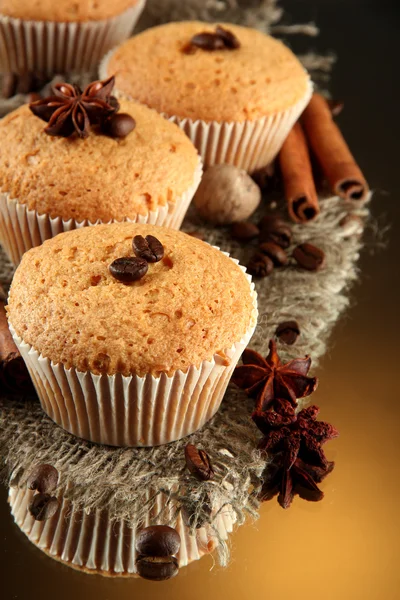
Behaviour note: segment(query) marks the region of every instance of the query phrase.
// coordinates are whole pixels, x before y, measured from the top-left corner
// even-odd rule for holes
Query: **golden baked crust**
[[[241,339],[255,319],[250,285],[244,273],[232,260],[206,243],[178,231],[147,225],[124,223],[84,228],[61,234],[26,253],[14,276],[9,299],[8,313],[10,321],[19,336],[52,361],[83,371],[112,374],[119,372],[125,375],[166,372],[170,374],[179,369],[184,370],[226,350]],[[157,236],[164,245],[165,255],[161,262],[150,264],[146,277],[129,285],[118,282],[109,273],[109,264],[118,257],[132,256],[132,239],[137,234]]]
[[[137,4],[138,0],[94,0],[0,0],[0,14],[15,18],[26,20],[68,22],[77,22],[108,19],[120,14],[129,8]]]
[[[205,31],[215,31],[215,25],[198,22],[180,22],[167,24],[147,30],[125,42],[112,54],[107,67],[108,73],[117,75],[117,88],[123,93],[169,116],[187,117],[193,120],[236,122],[254,120],[279,111],[283,111],[294,105],[306,94],[309,77],[298,60],[290,50],[279,41],[258,31],[230,24],[224,25],[240,39],[241,47],[236,50],[207,51],[198,49],[192,55],[181,51],[195,34]]]
[[[11,113],[0,122],[0,136],[2,148],[0,154],[0,190],[40,213],[80,221],[87,219],[91,222],[130,219],[134,220],[137,214],[145,215],[168,202],[174,202],[192,186],[198,161],[197,152],[192,143],[178,127],[164,119],[153,110],[133,102],[122,101],[121,112],[129,113],[136,121],[136,128],[124,139],[115,139],[92,132],[87,139],[52,137],[44,133],[45,123],[33,115],[26,105]]]

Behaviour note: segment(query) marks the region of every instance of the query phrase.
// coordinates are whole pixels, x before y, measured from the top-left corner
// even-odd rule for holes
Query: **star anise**
[[[265,423],[264,428],[265,435],[258,447],[273,457],[272,468],[268,466],[269,475],[262,488],[261,500],[269,500],[278,494],[278,502],[284,509],[289,507],[295,494],[307,500],[318,501],[323,498],[323,492],[317,487],[323,478],[333,470],[335,464],[327,460],[321,447],[325,442],[338,436],[337,430],[330,424],[316,420],[319,410],[317,406],[311,406],[299,412],[296,419],[288,425],[278,428],[270,428]]]
[[[45,130],[48,135],[54,136],[69,137],[75,132],[82,138],[86,138],[89,134],[91,125],[98,125],[104,123],[108,118],[119,110],[119,105],[117,101],[111,94],[115,81],[114,75],[106,80],[92,82],[83,91],[75,84],[62,83],[56,84],[53,88],[54,95],[30,104],[30,109],[34,115],[49,123]]]
[[[249,396],[256,399],[256,412],[265,412],[275,399],[288,400],[295,408],[298,399],[308,396],[316,389],[318,382],[317,378],[312,378],[307,376],[312,360],[308,357],[295,359],[285,364],[282,363],[277,353],[275,340],[271,340],[269,344],[269,354],[265,359],[258,353],[253,350],[246,349],[242,356],[243,365],[236,367],[231,380],[240,388],[246,391]]]

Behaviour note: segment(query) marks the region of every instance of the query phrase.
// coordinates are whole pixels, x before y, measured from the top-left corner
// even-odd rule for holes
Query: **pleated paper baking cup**
[[[275,159],[291,129],[311,99],[313,88],[312,83],[308,81],[306,93],[296,104],[286,110],[256,120],[240,122],[224,122],[193,120],[163,113],[164,117],[175,123],[185,132],[197,149],[206,167],[218,164],[230,164],[252,173],[268,165]],[[107,66],[114,50],[105,56],[101,63],[99,71],[101,80],[106,78],[108,71]],[[136,100],[115,88],[114,92],[117,97]]]
[[[71,567],[89,573],[110,576],[136,576],[135,564],[137,557],[135,546],[138,529],[130,527],[125,521],[110,521],[107,511],[98,510],[88,514],[81,509],[76,509],[72,503],[59,497],[60,506],[56,514],[46,521],[35,521],[29,512],[28,507],[34,495],[34,491],[10,487],[9,492],[9,504],[16,524],[34,545],[51,557]],[[232,531],[235,520],[235,512],[228,506],[224,506],[216,515],[212,527],[208,525],[200,528],[192,536],[180,513],[174,526],[181,538],[181,546],[177,556],[179,566],[183,567],[216,549],[220,540],[226,540]],[[167,518],[162,499],[159,495],[153,511],[147,515],[146,521],[140,528],[156,524],[165,524],[152,516],[163,512],[163,519]]]
[[[26,205],[13,198],[7,193],[0,193],[0,241],[9,258],[16,267],[19,263],[24,253],[30,249],[40,245],[46,240],[52,238],[61,233],[84,227],[102,224],[101,220],[94,222],[84,220],[79,222],[73,219],[64,220],[60,217],[51,217],[46,214],[40,214],[36,211],[27,209]],[[126,218],[120,220],[162,226],[174,229],[179,229],[192,199],[199,185],[202,175],[202,164],[199,158],[199,163],[196,168],[192,186],[179,198],[174,202],[170,202],[154,211],[150,211],[145,215],[137,215],[136,220]],[[113,220],[108,223],[119,221]]]
[[[32,72],[38,72],[48,75],[59,73],[84,72],[92,72],[97,69],[100,60],[106,53],[129,37],[145,5],[145,0],[138,0],[137,4],[113,18],[98,21],[78,22],[31,21],[9,17],[0,14],[0,72],[13,72],[17,73]]]
[[[200,429],[218,410],[235,366],[254,333],[257,320],[257,297],[251,277],[246,274],[253,303],[250,325],[243,338],[226,351],[214,355],[211,360],[205,360],[198,366],[191,365],[186,372],[178,370],[171,376],[163,373],[157,377],[148,374],[142,377],[137,375],[125,376],[119,373],[112,375],[97,375],[90,372],[81,372],[73,368],[66,369],[62,364],[55,364],[18,336],[10,323],[10,330],[29,371],[43,409],[52,420],[64,429],[76,436],[93,442],[115,446],[151,447],[168,443],[183,438]]]

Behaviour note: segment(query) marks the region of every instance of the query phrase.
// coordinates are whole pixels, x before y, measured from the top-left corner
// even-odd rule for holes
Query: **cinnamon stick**
[[[290,217],[294,222],[303,223],[313,220],[320,212],[317,193],[314,182],[310,158],[306,140],[302,127],[298,121],[289,134],[280,152],[279,157],[280,166],[288,208],[288,212]]]
[[[6,300],[6,296],[4,291],[0,284],[0,395],[5,392],[20,393],[33,393],[33,387],[26,367],[21,355],[12,338],[8,325],[5,308]]]
[[[302,115],[302,123],[309,143],[333,192],[347,200],[362,203],[367,200],[369,191],[368,184],[349,149],[339,129],[333,120],[332,114],[328,104],[324,97],[319,94],[313,94],[312,99]]]

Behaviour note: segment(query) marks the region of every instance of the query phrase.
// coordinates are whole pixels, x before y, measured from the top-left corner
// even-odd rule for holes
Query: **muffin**
[[[147,30],[128,40],[105,57],[100,68],[101,77],[116,74],[116,86],[118,94],[134,99],[155,109],[182,127],[198,149],[206,166],[223,163],[232,164],[252,172],[270,163],[279,151],[290,130],[310,100],[312,89],[308,74],[291,51],[279,41],[256,30],[231,24],[220,26],[199,22],[180,22],[167,24]]]
[[[15,523],[35,546],[52,558],[60,561],[66,565],[87,573],[116,577],[137,576],[136,560],[138,556],[135,546],[138,529],[121,520],[112,521],[107,511],[99,510],[88,514],[81,509],[77,509],[71,502],[58,495],[60,506],[56,514],[45,521],[35,521],[27,508],[35,495],[32,489],[9,487],[9,502]],[[160,523],[160,516],[165,520],[177,520],[173,525],[181,539],[181,545],[176,557],[180,568],[214,551],[218,546],[220,540],[227,540],[236,520],[236,514],[228,505],[219,510],[214,509],[215,518],[212,525],[204,525],[192,533],[183,520],[181,511],[175,516],[180,507],[166,495],[157,495],[154,507],[148,514],[141,528]],[[154,497],[149,490],[148,505],[153,505]]]
[[[0,0],[0,72],[12,72],[16,73],[37,72],[47,75],[58,73],[83,72],[94,72],[105,53],[129,37],[145,5],[145,0],[115,0],[111,3],[107,0],[81,0],[77,2],[73,0]]]
[[[179,228],[201,178],[201,164],[196,149],[180,129],[147,107],[128,101],[122,101],[120,110],[134,118],[137,126],[124,138],[113,138],[94,128],[84,140],[73,134],[70,138],[48,136],[44,130],[44,123],[25,106],[11,113],[0,122],[0,136],[3,150],[0,154],[0,240],[13,263],[17,265],[25,251],[64,231],[103,222],[128,220]]]
[[[199,240],[175,230],[143,224],[120,223],[78,229],[61,234],[25,254],[14,276],[9,296],[8,315],[11,330],[28,368],[45,412],[60,426],[79,437],[95,442],[117,446],[156,446],[179,439],[201,428],[217,411],[234,368],[255,329],[257,314],[254,287],[244,269],[227,255]],[[117,279],[114,260],[121,259],[124,265],[134,263],[133,239],[137,236],[154,236],[164,246],[157,262],[149,263],[139,279],[129,283]]]

